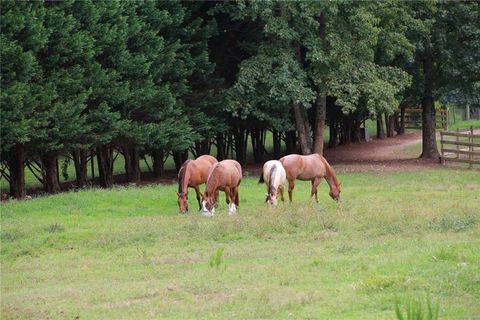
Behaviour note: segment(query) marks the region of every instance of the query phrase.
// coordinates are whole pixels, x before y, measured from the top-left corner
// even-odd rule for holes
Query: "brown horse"
[[[211,172],[208,178],[204,194],[202,198],[203,215],[208,216],[212,216],[215,210],[215,207],[218,201],[218,191],[224,191],[226,196],[226,202],[229,208],[229,214],[231,215],[236,213],[236,209],[239,205],[239,197],[238,190],[242,177],[242,169],[240,164],[234,160],[223,160],[214,166],[211,170]]]
[[[292,195],[295,184],[295,179],[306,181],[310,180],[312,182],[311,197],[315,196],[316,203],[318,202],[317,193],[317,188],[322,178],[325,178],[330,188],[329,194],[331,198],[338,202],[340,198],[340,183],[337,178],[333,169],[328,163],[324,157],[318,154],[308,155],[304,156],[296,154],[292,154],[279,159],[285,169],[288,182],[289,182],[289,199],[292,203]]]
[[[194,188],[196,192],[196,195],[199,206],[201,209],[201,204],[200,200],[202,195],[200,191],[199,186],[207,181],[210,170],[218,161],[213,157],[209,155],[203,155],[194,160],[186,160],[180,169],[178,175],[178,193],[177,191],[179,209],[180,213],[184,213],[188,212],[188,187]]]

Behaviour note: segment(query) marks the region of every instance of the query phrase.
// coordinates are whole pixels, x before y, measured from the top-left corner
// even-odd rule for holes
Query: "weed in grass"
[[[476,219],[472,216],[467,216],[463,217],[452,215],[445,215],[439,219],[435,219],[430,222],[430,227],[435,230],[438,230],[442,232],[454,231],[455,232],[461,232],[466,230],[472,227],[476,224]]]
[[[17,241],[23,237],[24,235],[23,233],[17,230],[11,230],[9,231],[2,231],[1,236],[0,238],[2,242],[13,242]]]
[[[432,300],[428,294],[426,300],[426,307],[420,300],[409,297],[406,300],[404,304],[405,308],[405,314],[401,309],[401,302],[396,298],[395,305],[395,313],[398,319],[399,320],[434,320],[438,319],[439,309],[439,303]]]
[[[400,285],[405,282],[405,281],[398,276],[392,275],[372,275],[366,278],[362,281],[360,283],[357,288],[363,291],[370,292],[380,292],[392,287],[396,287]]]
[[[215,253],[211,256],[209,263],[210,267],[218,269],[220,266],[222,262],[222,258],[224,250],[224,248],[218,248]]]
[[[458,260],[459,256],[457,252],[453,248],[449,247],[443,247],[433,255],[433,259],[436,261],[454,261]]]
[[[49,233],[57,233],[65,231],[65,227],[63,225],[56,223],[52,224],[51,224],[45,227],[44,230]]]

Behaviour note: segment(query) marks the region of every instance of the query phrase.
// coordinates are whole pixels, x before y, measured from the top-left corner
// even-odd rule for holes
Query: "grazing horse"
[[[263,172],[260,178],[258,183],[262,183],[265,182],[267,187],[267,197],[265,201],[270,205],[275,207],[277,204],[277,196],[279,192],[283,203],[284,199],[284,188],[286,181],[286,173],[284,168],[280,161],[276,160],[270,160],[265,163],[263,167]]]
[[[207,181],[210,170],[218,161],[213,157],[209,155],[203,155],[194,160],[186,160],[180,169],[178,175],[178,193],[177,191],[179,209],[180,213],[184,213],[188,212],[188,187],[195,188],[197,200],[201,210],[201,204],[200,200],[202,195],[200,191],[199,186]]]
[[[328,163],[324,157],[318,154],[304,155],[292,154],[279,159],[285,169],[287,179],[289,183],[289,199],[292,203],[292,195],[295,184],[295,179],[306,181],[310,180],[312,182],[311,197],[315,196],[315,199],[318,204],[317,192],[317,188],[322,178],[325,178],[330,188],[329,194],[331,198],[338,202],[340,198],[340,183],[337,178],[333,169]]]
[[[211,170],[206,185],[205,191],[202,199],[203,215],[208,216],[212,216],[215,211],[215,207],[218,201],[218,191],[224,191],[226,196],[226,202],[229,208],[229,214],[231,215],[236,213],[236,209],[239,205],[239,197],[238,190],[242,177],[242,169],[240,164],[234,160],[223,160],[215,165]]]

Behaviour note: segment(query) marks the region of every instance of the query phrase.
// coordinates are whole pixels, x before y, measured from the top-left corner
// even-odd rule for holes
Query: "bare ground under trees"
[[[341,145],[331,149],[325,148],[324,155],[329,162],[333,166],[337,173],[348,172],[379,172],[400,171],[423,170],[440,166],[439,161],[419,159],[417,154],[412,154],[404,151],[410,146],[422,143],[422,133],[418,131],[404,134],[385,139],[380,139],[374,138],[368,142],[354,143],[346,145]],[[176,172],[173,170],[166,170],[161,178],[156,178],[150,173],[142,173],[142,181],[137,185],[145,185],[155,183],[169,184],[176,183]],[[256,176],[260,174],[262,166],[258,164],[248,164],[244,166],[244,176]],[[115,176],[116,184],[123,185],[127,185],[125,174]],[[63,190],[71,189],[76,184],[73,181],[61,183],[60,188]],[[30,195],[36,195],[44,193],[40,187],[26,191]]]

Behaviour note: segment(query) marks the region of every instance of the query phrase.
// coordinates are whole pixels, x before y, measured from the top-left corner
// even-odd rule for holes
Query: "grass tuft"
[[[222,258],[224,250],[224,248],[218,248],[214,254],[210,257],[209,263],[209,267],[218,269],[222,263]]]
[[[437,320],[439,313],[439,303],[432,300],[428,294],[426,298],[426,302],[424,305],[420,300],[409,297],[405,299],[407,300],[403,303],[405,311],[406,312],[402,312],[401,303],[398,299],[395,302],[395,313],[398,319],[399,320]]]
[[[431,228],[438,230],[442,232],[446,232],[450,231],[459,232],[465,231],[473,227],[477,222],[475,217],[469,215],[469,216],[446,215],[438,219],[434,219],[430,224]]]
[[[62,225],[58,223],[53,223],[55,224],[46,225],[48,226],[44,227],[44,230],[49,233],[59,233],[65,231],[65,227]]]

